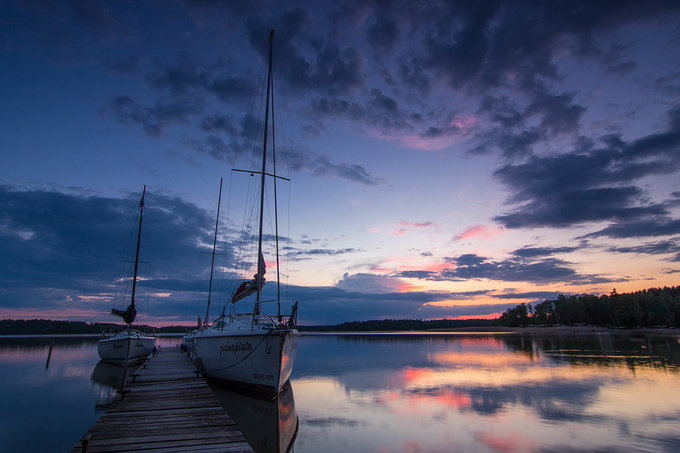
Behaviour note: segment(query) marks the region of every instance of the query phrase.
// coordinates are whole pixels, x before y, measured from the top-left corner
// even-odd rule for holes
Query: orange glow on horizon
[[[416,285],[411,283],[405,282],[401,282],[397,287],[397,291],[400,292],[413,292],[420,291],[424,289],[424,286]]]
[[[498,313],[492,313],[480,315],[461,315],[454,318],[450,318],[448,319],[461,320],[480,319],[491,320],[499,318],[502,314],[501,312],[496,312]]]

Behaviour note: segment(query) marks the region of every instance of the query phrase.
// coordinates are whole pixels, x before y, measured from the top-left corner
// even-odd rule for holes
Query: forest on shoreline
[[[680,327],[680,285],[671,287],[654,288],[628,293],[618,294],[615,289],[608,295],[597,296],[588,294],[566,296],[561,294],[555,300],[545,300],[534,305],[523,303],[507,310],[495,321],[495,325],[511,327],[577,325],[584,325],[623,328]]]
[[[122,324],[108,323],[90,323],[79,321],[49,320],[45,319],[16,320],[6,319],[0,321],[0,335],[59,335],[64,334],[81,335],[100,334],[104,332],[118,331],[122,328]],[[183,326],[171,326],[159,328],[155,328],[144,325],[135,325],[135,329],[148,332],[163,333],[184,333],[187,327]]]
[[[439,330],[493,326],[495,320],[477,319],[464,320],[448,319],[429,320],[389,319],[384,320],[354,321],[333,325],[299,326],[299,331],[332,332],[355,332],[378,331],[410,331]]]
[[[545,300],[537,304],[523,303],[507,310],[498,319],[447,319],[425,320],[394,319],[345,322],[334,325],[298,326],[301,332],[427,331],[465,329],[500,326],[507,327],[518,327],[593,326],[623,328],[680,327],[680,286],[652,288],[635,292],[618,294],[615,289],[608,295],[559,295],[555,300]],[[90,323],[79,321],[62,321],[41,319],[21,320],[0,319],[0,335],[54,335],[69,334],[80,335],[99,334],[105,331],[116,331],[121,329],[121,324],[107,323]],[[138,324],[135,328],[159,334],[183,334],[190,327],[184,326],[169,326],[157,328]]]

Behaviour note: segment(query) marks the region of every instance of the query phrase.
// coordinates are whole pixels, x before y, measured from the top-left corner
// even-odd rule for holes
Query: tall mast
[[[271,82],[272,58],[273,35],[274,31],[271,30],[269,38],[268,68],[266,97],[265,118],[264,131],[263,150],[261,179],[260,202],[259,232],[258,235],[258,266],[257,279],[256,283],[257,289],[257,296],[254,311],[255,316],[260,314],[262,276],[260,270],[263,266],[262,244],[263,226],[264,194],[265,185],[266,157],[268,129],[269,115],[270,92]]]
[[[275,111],[274,107],[275,103],[274,101],[273,78],[273,71],[272,71],[271,94],[271,102],[272,110],[271,114],[272,118],[271,120],[272,124],[272,161],[273,169],[274,209],[275,233],[276,259],[277,283],[277,318],[279,322],[281,322],[280,283],[280,271],[279,248],[278,214],[277,189],[276,164],[276,151],[275,147],[276,143],[275,136],[275,130],[276,132],[274,117]]]
[[[220,178],[220,184],[218,200],[216,220],[216,224],[215,228],[213,245],[211,267],[208,298],[207,304],[206,315],[204,319],[205,326],[207,327],[209,322],[209,315],[211,299],[211,294],[213,275],[215,257],[216,245],[217,234],[218,232],[219,216],[221,200],[221,195],[223,178]]]
[[[135,305],[135,293],[137,276],[138,270],[139,257],[140,245],[141,233],[143,210],[144,204],[144,200],[146,185],[144,185],[143,192],[140,202],[140,214],[137,240],[135,261],[133,278],[133,282],[131,298],[131,306],[134,311]]]

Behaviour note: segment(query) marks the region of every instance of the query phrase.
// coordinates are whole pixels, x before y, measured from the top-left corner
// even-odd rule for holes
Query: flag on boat
[[[266,273],[266,269],[264,257],[261,253],[258,262],[258,273],[254,275],[252,280],[242,282],[233,294],[231,299],[233,303],[243,299],[248,296],[256,292],[258,288],[258,282],[259,280],[260,290],[265,283],[264,273]]]

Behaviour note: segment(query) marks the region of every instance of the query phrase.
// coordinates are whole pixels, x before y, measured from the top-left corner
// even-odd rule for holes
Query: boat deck
[[[104,414],[88,431],[81,442],[73,448],[71,452],[122,452],[141,451],[164,452],[253,452],[233,420],[228,416],[203,378],[196,378],[193,366],[184,353],[175,348],[163,348],[161,352],[151,360],[145,368],[138,369],[133,383],[130,377],[123,392],[113,401]]]

